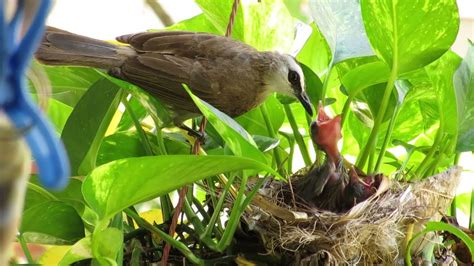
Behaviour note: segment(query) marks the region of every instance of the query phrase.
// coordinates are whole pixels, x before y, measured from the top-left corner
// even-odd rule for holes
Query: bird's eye
[[[294,83],[298,84],[299,83],[299,79],[300,79],[299,75],[296,71],[290,70],[288,74],[288,81],[292,84],[296,84]]]

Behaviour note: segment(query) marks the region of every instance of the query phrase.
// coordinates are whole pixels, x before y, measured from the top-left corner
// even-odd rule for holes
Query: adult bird
[[[48,27],[41,45],[36,53],[36,58],[41,62],[48,65],[65,65],[94,67],[106,70],[112,76],[136,85],[153,95],[168,107],[175,125],[182,125],[183,121],[200,115],[200,111],[184,89],[182,84],[187,84],[195,95],[231,117],[236,117],[256,107],[274,92],[295,97],[301,102],[307,112],[312,116],[312,107],[305,90],[305,84],[302,69],[292,56],[275,52],[261,52],[246,44],[221,36],[205,33],[177,31],[146,32],[121,36],[116,39],[125,45],[117,45],[64,31],[56,28]]]

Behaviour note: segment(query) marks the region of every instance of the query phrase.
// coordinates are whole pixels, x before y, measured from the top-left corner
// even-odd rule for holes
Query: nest
[[[262,190],[253,200],[252,207],[246,212],[245,220],[249,227],[259,233],[267,251],[282,254],[298,265],[333,265],[363,263],[368,264],[394,264],[404,256],[407,231],[414,229],[414,234],[423,228],[423,224],[429,220],[440,220],[444,211],[449,207],[455,194],[455,190],[459,182],[461,167],[454,167],[444,172],[421,181],[414,183],[401,183],[385,179],[380,186],[376,194],[344,213],[335,213],[307,207],[303,205],[290,206],[281,199],[281,186],[274,182]],[[427,242],[425,238],[415,245],[415,252],[419,252]]]

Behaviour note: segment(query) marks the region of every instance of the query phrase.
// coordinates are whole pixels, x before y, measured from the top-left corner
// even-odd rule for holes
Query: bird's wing
[[[234,54],[244,51],[256,51],[254,48],[244,43],[238,42],[226,37],[207,33],[182,31],[162,31],[160,32],[145,32],[117,37],[118,41],[129,45],[139,51],[148,52],[153,52],[170,54],[192,58],[198,57],[213,58],[224,55],[231,56]]]
[[[240,56],[245,56],[246,52],[257,51],[252,47],[225,37],[210,34],[178,31],[168,32],[148,32],[118,37],[119,41],[130,45],[137,50],[137,56],[128,59],[122,66],[118,77],[138,85],[169,104],[190,112],[199,113],[198,109],[182,87],[182,83],[188,84],[195,95],[219,109],[225,112],[227,106],[223,106],[224,102],[219,96],[223,86],[229,86],[223,82],[228,77],[223,77],[223,68],[235,68],[240,66],[231,66],[234,59]]]
[[[180,109],[194,113],[200,113],[185,90],[182,84],[186,84],[190,87],[190,72],[194,64],[193,60],[188,60],[170,55],[152,54],[143,54],[136,57],[128,59],[122,66],[120,71],[118,77],[133,83],[139,86],[148,92],[162,100],[167,104],[177,107]],[[195,93],[201,98],[209,98],[204,96],[208,93]],[[209,87],[204,81],[199,85],[203,88]]]

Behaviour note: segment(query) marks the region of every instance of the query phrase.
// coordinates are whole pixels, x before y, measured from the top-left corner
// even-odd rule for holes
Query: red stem
[[[182,187],[179,192],[179,199],[173,215],[169,231],[169,235],[173,237],[176,229],[179,216],[180,216],[182,207],[184,203],[184,200],[188,190],[188,186]],[[227,37],[231,36],[232,31],[235,19],[240,1],[238,0],[234,0],[234,1],[228,24],[225,35]],[[163,251],[162,262],[162,266],[168,266],[168,260],[171,247],[167,242]],[[198,155],[199,153],[201,143],[199,139],[196,139],[193,148],[193,154]],[[203,117],[201,121],[199,132],[204,136],[204,133],[207,122],[206,118]]]

